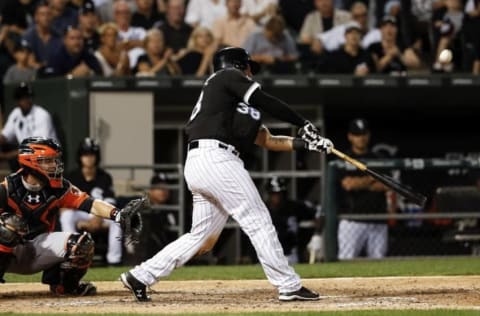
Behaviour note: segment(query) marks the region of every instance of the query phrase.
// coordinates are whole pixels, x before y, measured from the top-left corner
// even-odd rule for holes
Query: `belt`
[[[188,145],[188,151],[198,148],[215,147],[217,147],[225,150],[229,152],[230,152],[236,156],[239,156],[240,153],[232,146],[224,143],[217,140],[193,140],[195,141],[191,141]]]

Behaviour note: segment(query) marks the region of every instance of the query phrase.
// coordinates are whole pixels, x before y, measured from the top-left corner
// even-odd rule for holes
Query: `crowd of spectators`
[[[0,72],[5,83],[55,76],[77,77],[92,76],[155,76],[186,75],[205,76],[211,71],[209,65],[214,52],[223,46],[239,46],[248,50],[254,60],[259,61],[265,71],[276,74],[291,73],[340,73],[362,75],[377,73],[403,75],[408,72],[427,73],[459,72],[480,74],[480,0],[239,0],[6,0],[0,2]]]

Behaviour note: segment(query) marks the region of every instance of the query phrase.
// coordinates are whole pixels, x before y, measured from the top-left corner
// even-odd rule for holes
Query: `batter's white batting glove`
[[[319,136],[319,132],[317,128],[310,121],[306,121],[303,127],[299,129],[298,134],[301,138],[303,140],[308,143],[313,141],[317,139]]]
[[[319,136],[318,137],[315,141],[306,144],[308,144],[308,149],[314,151],[330,154],[334,146],[331,140],[330,139]]]

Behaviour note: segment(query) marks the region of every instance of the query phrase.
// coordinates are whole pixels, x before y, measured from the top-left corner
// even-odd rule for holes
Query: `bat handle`
[[[341,159],[346,161],[358,168],[359,170],[364,171],[367,169],[367,166],[364,164],[352,158],[340,151],[332,147],[331,152],[332,153]]]

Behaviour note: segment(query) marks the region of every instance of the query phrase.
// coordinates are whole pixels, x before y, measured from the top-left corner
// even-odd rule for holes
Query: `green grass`
[[[435,258],[413,259],[402,259],[375,261],[362,261],[323,263],[311,265],[303,264],[295,266],[296,271],[304,278],[354,277],[397,276],[421,276],[444,275],[480,275],[480,258],[470,257],[462,257],[460,258]],[[177,269],[167,280],[212,280],[221,279],[225,280],[240,279],[266,279],[260,265],[244,265],[240,266],[188,266]],[[114,267],[110,268],[91,268],[84,279],[98,281],[110,281],[117,280],[121,272],[127,271],[130,267]],[[25,276],[6,273],[5,278],[8,282],[38,282],[41,278],[40,274]]]
[[[244,315],[253,316],[296,316],[300,315],[304,316],[315,315],[324,316],[328,315],[339,316],[478,316],[480,312],[473,310],[433,310],[427,311],[405,310],[365,310],[363,311],[342,311],[336,312],[332,311],[318,312],[273,312],[251,313],[233,313],[227,315],[236,316]],[[74,315],[82,315],[95,316],[106,315],[111,316],[115,315],[130,316],[138,316],[139,314],[128,313],[124,314],[117,314],[113,313],[103,314],[83,314],[79,313]],[[176,315],[201,316],[212,315],[213,314],[173,314]],[[25,314],[9,313],[0,313],[0,315],[5,316],[23,315]],[[44,315],[51,315],[60,316],[62,315],[69,316],[73,314],[55,314],[41,314]],[[162,315],[160,314],[149,314],[147,315]],[[213,315],[221,315],[220,313]]]

